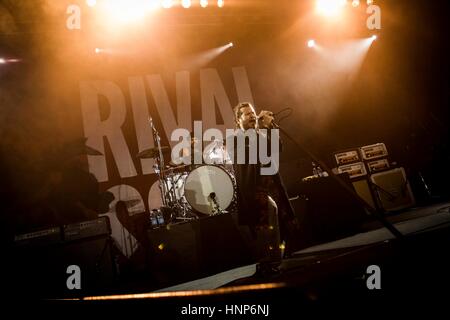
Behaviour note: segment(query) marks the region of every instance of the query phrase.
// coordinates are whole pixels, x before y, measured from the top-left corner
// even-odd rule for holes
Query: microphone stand
[[[340,177],[333,173],[331,169],[322,161],[311,152],[305,147],[301,145],[291,136],[284,129],[274,122],[272,122],[274,128],[278,129],[289,139],[302,151],[308,155],[311,159],[321,167],[329,174],[330,178],[334,179],[349,195],[357,201],[373,216],[386,228],[398,239],[403,239],[403,234],[386,219],[383,214],[379,209],[375,209],[371,206],[362,198],[349,186]]]

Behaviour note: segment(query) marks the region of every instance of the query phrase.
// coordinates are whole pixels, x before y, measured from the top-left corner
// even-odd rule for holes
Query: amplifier
[[[374,191],[377,197],[380,201],[381,206],[387,211],[393,211],[413,206],[415,203],[414,197],[412,192],[404,170],[403,168],[398,168],[373,174],[369,177],[374,185]]]
[[[374,159],[379,158],[386,157],[388,154],[386,147],[384,143],[376,143],[378,144],[369,145],[361,147],[360,149],[362,157],[365,161]]]
[[[344,165],[350,163],[361,161],[359,153],[357,149],[353,150],[351,150],[340,152],[334,154],[334,157],[338,166]]]
[[[389,169],[390,168],[389,161],[386,159],[379,159],[381,160],[376,160],[367,162],[367,166],[370,172],[370,173],[374,173]]]
[[[106,215],[101,217],[96,219],[81,222],[67,225],[66,224],[63,228],[64,237],[65,241],[69,241],[76,240],[93,237],[104,235],[111,235],[111,228],[109,219]]]
[[[359,162],[357,163],[340,166],[337,168],[339,173],[348,173],[350,179],[354,179],[360,177],[366,176],[367,175],[367,171],[363,162]]]
[[[61,242],[62,239],[60,227],[56,227],[43,230],[17,235],[13,238],[16,245],[27,245],[31,244],[36,245],[46,245]]]

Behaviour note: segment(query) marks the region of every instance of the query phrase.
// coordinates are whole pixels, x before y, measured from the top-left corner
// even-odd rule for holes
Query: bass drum
[[[222,167],[214,165],[203,165],[191,171],[185,180],[184,187],[184,196],[186,200],[193,209],[201,213],[208,215],[212,215],[217,214],[216,202],[220,210],[227,210],[235,200],[235,182],[231,174],[230,174]]]

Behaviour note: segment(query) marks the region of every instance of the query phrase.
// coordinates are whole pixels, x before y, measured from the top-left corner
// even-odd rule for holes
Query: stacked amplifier
[[[30,245],[34,246],[41,245],[62,244],[77,240],[81,240],[99,236],[109,236],[111,233],[110,223],[108,217],[104,216],[96,219],[65,225],[61,227],[54,227],[27,233],[19,234],[14,237],[14,242],[16,246],[21,246]]]
[[[377,143],[370,145],[354,148],[337,152],[333,154],[334,159],[337,165],[337,172],[348,174],[358,195],[374,208],[378,208],[387,211],[394,211],[409,207],[415,204],[414,198],[403,168],[392,168],[388,156],[388,152],[384,143]]]
[[[14,247],[12,259],[13,263],[12,277],[15,290],[24,291],[44,298],[53,297],[61,297],[94,293],[112,285],[117,271],[114,259],[113,244],[110,236],[111,232],[110,221],[106,216],[100,218],[42,230],[34,232],[19,234],[14,237]],[[81,271],[81,290],[69,290],[66,282],[68,278],[67,268],[72,265],[77,265]]]

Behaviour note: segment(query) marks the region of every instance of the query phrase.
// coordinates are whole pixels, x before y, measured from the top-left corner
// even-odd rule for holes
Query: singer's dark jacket
[[[237,164],[237,140],[235,136],[226,138],[228,139],[234,138],[234,153],[233,166],[237,187],[238,217],[239,223],[243,225],[254,226],[262,225],[266,224],[265,218],[265,214],[267,210],[267,195],[271,196],[277,204],[280,224],[280,228],[282,239],[286,231],[284,222],[294,219],[294,213],[289,201],[284,185],[279,172],[273,175],[262,175],[260,170],[262,166],[258,155],[256,164],[251,164],[248,162],[249,156],[249,139],[245,139],[245,147],[246,159],[245,164]],[[268,140],[267,144],[268,148],[268,155],[272,156],[270,148],[271,144],[270,138],[272,135],[268,129]],[[257,150],[259,156],[259,138],[262,133],[257,133]],[[278,150],[281,150],[281,142]]]

